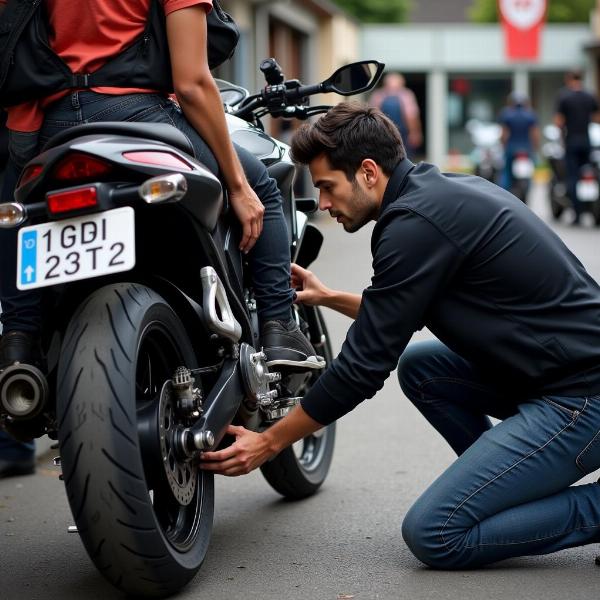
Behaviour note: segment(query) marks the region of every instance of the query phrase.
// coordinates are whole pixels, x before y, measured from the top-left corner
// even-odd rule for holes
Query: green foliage
[[[596,4],[596,0],[548,0],[548,8],[547,21],[555,23],[589,22],[590,12]],[[497,22],[498,20],[497,0],[474,0],[469,12],[470,19],[474,22],[486,23]]]
[[[334,0],[336,4],[345,10],[351,15],[361,22],[366,23],[387,23],[402,22],[406,20],[411,0]]]

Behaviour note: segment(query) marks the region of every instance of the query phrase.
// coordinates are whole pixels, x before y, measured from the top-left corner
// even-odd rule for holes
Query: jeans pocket
[[[576,420],[580,413],[580,411],[569,408],[553,400],[547,396],[542,397],[542,401],[557,409],[561,411],[566,415],[570,417],[572,420]]]
[[[134,122],[163,123],[166,123],[175,126],[174,121],[161,104],[155,104],[155,105],[144,108],[124,119],[125,121]]]

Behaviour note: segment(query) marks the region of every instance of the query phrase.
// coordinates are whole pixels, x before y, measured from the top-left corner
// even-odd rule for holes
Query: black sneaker
[[[273,366],[290,367],[304,369],[321,369],[325,367],[326,363],[322,356],[317,355],[311,344],[302,332],[295,321],[291,319],[290,321],[274,320],[268,321],[263,324],[261,332],[261,338],[263,350],[267,357],[266,363],[269,367]]]
[[[41,350],[38,337],[30,333],[18,331],[12,331],[3,335],[0,339],[0,371],[16,362],[32,365],[41,368],[42,364]]]

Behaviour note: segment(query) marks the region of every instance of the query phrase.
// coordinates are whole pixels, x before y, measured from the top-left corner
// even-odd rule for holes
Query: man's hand
[[[296,301],[308,305],[323,305],[325,299],[330,291],[312,272],[301,267],[296,264],[292,263],[291,268],[291,284],[292,288],[296,289]]]
[[[255,244],[262,230],[263,222],[264,207],[253,190],[247,182],[238,190],[229,190],[229,198],[233,209],[243,228],[243,232],[242,239],[240,243],[240,250],[247,253]]]
[[[246,474],[260,466],[276,453],[271,448],[264,434],[256,433],[239,426],[229,425],[227,433],[236,437],[236,441],[231,446],[219,451],[202,453],[201,469],[229,476],[236,476]]]

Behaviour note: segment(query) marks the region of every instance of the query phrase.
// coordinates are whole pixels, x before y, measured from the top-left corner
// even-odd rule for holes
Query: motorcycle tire
[[[262,474],[273,489],[288,499],[295,500],[307,497],[315,493],[323,483],[328,473],[332,461],[335,442],[335,423],[332,423],[284,450],[261,467]],[[317,352],[323,355],[328,365],[334,359],[328,332],[322,314],[318,308],[302,306],[300,310],[301,318],[306,311],[314,311],[313,315],[317,321],[324,338],[318,340],[314,339],[314,333],[311,337],[311,341]],[[317,371],[312,376],[306,388],[305,394],[316,381],[322,372]]]
[[[517,180],[513,185],[512,191],[513,195],[517,197],[519,200],[525,204],[527,204],[527,198],[529,187],[529,182],[525,180]]]
[[[129,282],[105,286],[95,292],[76,310],[65,333],[58,370],[57,389],[57,412],[61,460],[68,499],[80,537],[95,566],[114,585],[128,594],[144,597],[165,597],[179,590],[195,575],[204,560],[212,529],[214,502],[213,476],[197,469],[194,463],[178,463],[172,448],[166,457],[157,434],[175,427],[176,413],[171,402],[169,412],[158,412],[157,405],[164,402],[163,383],[170,379],[178,366],[197,367],[195,353],[180,320],[163,298],[147,287]],[[189,496],[176,495],[167,469],[179,477]],[[143,429],[140,425],[148,411],[153,415],[147,422],[155,425]],[[148,438],[154,441],[153,450],[148,449]]]

